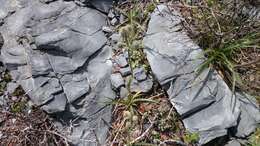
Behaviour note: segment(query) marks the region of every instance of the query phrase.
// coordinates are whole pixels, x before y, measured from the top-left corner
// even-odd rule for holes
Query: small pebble
[[[0,140],[3,136],[3,134],[0,130]]]
[[[122,68],[119,69],[119,71],[123,77],[125,77],[131,74],[131,69],[128,65],[128,67]]]
[[[148,78],[147,79],[141,82],[140,82],[135,79],[132,80],[130,86],[130,91],[133,92],[141,92],[145,93],[149,92],[152,88],[153,87],[153,83],[152,79]]]
[[[124,85],[124,80],[121,75],[120,73],[114,73],[116,74],[112,74],[111,77],[111,82],[112,86],[116,89],[118,89],[122,86]]]
[[[118,24],[119,22],[117,18],[113,18],[110,22],[112,26],[114,26]]]
[[[112,33],[113,31],[110,27],[106,26],[103,26],[102,29],[103,32],[108,33]]]
[[[111,9],[108,14],[108,18],[113,19],[115,16],[114,11]]]
[[[125,87],[121,87],[120,90],[120,98],[126,98],[128,96],[129,92]]]
[[[12,120],[11,120],[13,124],[17,121],[14,117]]]
[[[125,20],[125,16],[122,14],[121,13],[119,20],[120,24],[123,24]]]
[[[122,36],[118,33],[115,33],[110,36],[111,42],[115,44],[119,42],[121,37]]]
[[[128,51],[126,50],[125,49],[124,53],[123,53],[125,58],[128,59],[129,57]]]
[[[12,96],[11,99],[12,101],[16,101],[18,99],[17,96]]]
[[[0,99],[0,106],[2,106],[7,102],[3,94],[2,96],[1,94]]]
[[[233,139],[235,140],[231,140],[224,146],[241,146],[241,145],[238,140]]]
[[[133,71],[133,74],[136,80],[141,81],[142,81],[146,80],[147,76],[144,68],[142,67],[137,67],[139,68],[135,68]]]
[[[120,66],[118,67],[125,67],[129,64],[128,63],[126,59],[123,54],[121,54],[115,58],[115,62]]]

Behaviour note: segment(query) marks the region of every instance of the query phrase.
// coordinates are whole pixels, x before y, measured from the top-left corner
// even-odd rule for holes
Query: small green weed
[[[11,107],[11,112],[14,113],[20,113],[24,111],[26,107],[26,103],[28,102],[24,101],[18,101],[20,102],[15,102]]]
[[[184,26],[187,30],[192,38],[204,49],[204,55],[208,58],[197,70],[198,73],[200,73],[206,68],[212,65],[218,70],[224,74],[225,78],[231,85],[234,92],[235,87],[242,88],[242,84],[238,73],[235,67],[237,65],[234,59],[234,54],[238,52],[243,49],[259,49],[260,40],[259,37],[260,35],[259,30],[260,26],[259,21],[255,21],[255,16],[245,13],[245,7],[247,6],[247,2],[242,0],[240,1],[232,1],[228,3],[224,1],[214,0],[203,0],[195,2],[185,1],[183,6],[182,13],[185,18]]]
[[[127,110],[131,112],[131,114],[134,114],[134,110],[138,105],[138,104],[146,102],[153,103],[157,103],[157,102],[151,99],[144,98],[141,93],[142,92],[138,92],[134,94],[129,94],[127,98],[119,99],[117,99],[111,102],[111,104],[115,105],[122,106]]]
[[[249,141],[248,146],[259,146],[260,144],[260,128],[257,128],[257,129],[253,135],[251,135]]]
[[[184,142],[187,143],[194,144],[198,142],[199,138],[199,137],[198,133],[186,133],[184,136]]]
[[[260,33],[255,33],[243,37],[243,38],[236,40],[232,40],[229,42],[225,43],[225,45],[223,45],[223,48],[218,48],[214,49],[210,48],[205,50],[204,53],[205,56],[208,57],[199,67],[197,70],[198,73],[201,73],[204,69],[208,68],[212,64],[219,69],[226,70],[225,74],[230,74],[232,77],[233,78],[229,81],[232,81],[232,89],[234,92],[236,83],[242,84],[239,76],[234,67],[234,65],[232,57],[238,50],[246,48],[254,47],[259,48],[260,46],[257,46],[255,45],[257,40],[260,36]]]
[[[130,9],[126,9],[122,12],[127,18],[127,20],[124,25],[120,27],[119,31],[122,37],[122,41],[120,44],[120,46],[127,49],[129,56],[129,62],[132,69],[137,67],[142,66],[147,70],[149,69],[149,65],[147,65],[146,57],[145,56],[143,52],[143,49],[142,38],[146,30],[146,26],[148,22],[149,18],[149,14],[154,10],[156,6],[154,2],[149,2],[145,5],[144,6],[140,3],[136,1],[135,1]]]

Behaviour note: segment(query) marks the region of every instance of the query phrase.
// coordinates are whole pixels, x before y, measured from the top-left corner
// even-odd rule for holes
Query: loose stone
[[[142,67],[138,67],[134,69],[133,72],[134,78],[138,81],[142,81],[146,80],[147,76],[144,68]]]
[[[111,82],[112,86],[116,89],[118,89],[122,86],[124,86],[124,80],[121,75],[120,73],[114,73],[116,74],[112,74],[111,77]]]

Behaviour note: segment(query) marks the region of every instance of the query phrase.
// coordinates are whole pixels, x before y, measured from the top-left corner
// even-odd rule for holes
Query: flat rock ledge
[[[107,123],[111,120],[111,107],[106,104],[107,101],[114,98],[115,94],[111,86],[110,77],[112,70],[112,62],[108,60],[112,55],[112,49],[106,45],[107,39],[105,35],[102,31],[102,26],[106,25],[106,17],[104,14],[111,6],[112,0],[105,1],[99,0],[88,1],[83,0],[0,0],[0,17],[1,23],[0,30],[4,40],[4,44],[1,50],[1,58],[13,78],[17,84],[21,85],[35,105],[37,105],[50,114],[54,114],[59,119],[56,124],[62,129],[64,129],[63,134],[68,136],[69,141],[74,145],[95,146],[104,144],[106,139],[109,127]],[[89,8],[84,4],[90,4],[96,8]]]
[[[233,95],[230,89],[218,73],[213,69],[209,68],[204,70],[201,74],[197,74],[195,71],[206,58],[202,57],[202,49],[193,42],[182,29],[181,23],[182,17],[177,12],[169,10],[167,6],[163,5],[159,5],[152,15],[148,27],[147,33],[144,39],[145,51],[155,77],[167,92],[171,101],[171,102],[181,116],[185,126],[190,132],[197,132],[200,136],[199,144],[204,144],[216,138],[229,134],[234,137],[243,138],[252,133],[260,122],[260,113],[259,108],[254,99],[247,95],[240,93],[236,93]]]

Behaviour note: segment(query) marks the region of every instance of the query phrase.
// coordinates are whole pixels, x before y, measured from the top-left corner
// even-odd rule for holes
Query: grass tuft
[[[191,37],[204,49],[204,55],[206,56],[207,60],[201,64],[197,70],[198,73],[200,73],[206,68],[212,66],[222,73],[225,79],[230,85],[233,91],[236,89],[245,90],[243,84],[248,80],[241,80],[241,75],[243,75],[243,72],[239,72],[237,66],[241,66],[238,61],[242,59],[235,57],[241,52],[252,52],[249,50],[259,50],[255,52],[259,52],[260,46],[260,33],[259,29],[260,23],[257,18],[257,15],[254,15],[246,11],[250,5],[246,0],[237,1],[237,0],[226,1],[210,0],[200,0],[195,2],[182,1],[182,4],[180,9],[185,19],[183,24],[186,29]],[[259,62],[259,60],[250,60],[255,63],[250,65],[256,66]],[[260,94],[260,90],[258,90],[256,94]],[[252,70],[256,70],[255,68]]]

